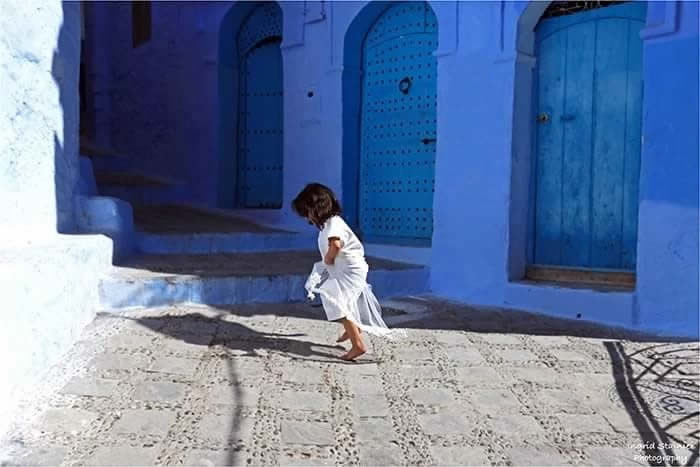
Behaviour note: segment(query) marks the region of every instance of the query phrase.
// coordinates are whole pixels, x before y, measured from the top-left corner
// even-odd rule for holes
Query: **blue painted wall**
[[[0,295],[3,301],[0,318],[0,436],[21,408],[19,402],[29,394],[35,394],[35,385],[51,365],[55,364],[77,339],[85,325],[93,319],[98,305],[97,284],[100,277],[112,264],[112,241],[101,235],[63,235],[76,230],[80,216],[76,205],[79,195],[89,195],[91,188],[88,178],[79,183],[80,163],[78,152],[78,73],[80,58],[80,5],[76,2],[46,1],[39,4],[12,0],[3,3],[0,18],[0,83],[0,131],[4,143],[0,149],[0,224],[2,228],[0,247]]]
[[[439,2],[428,2],[438,18],[438,115],[432,248],[367,245],[373,254],[432,264],[432,288],[438,295],[479,305],[506,306],[635,327],[698,335],[698,133],[697,78],[698,6],[695,2],[650,2],[643,37],[644,96],[637,259],[637,291],[626,293],[603,293],[518,283],[531,259],[532,211],[532,80],[536,59],[533,30],[548,2]],[[131,49],[129,9],[121,4],[103,4],[114,20],[103,38],[111,55],[111,144],[130,153],[140,168],[185,179],[193,201],[213,206],[221,202],[218,179],[223,170],[230,171],[235,161],[222,156],[236,148],[235,136],[229,135],[237,110],[228,90],[236,88],[235,66],[226,50],[231,38],[220,33],[241,21],[250,3],[201,2],[177,4],[153,3],[153,40],[139,49]],[[304,184],[316,180],[334,188],[347,208],[351,223],[356,206],[357,134],[360,114],[361,40],[386,3],[340,2],[280,2],[283,14],[284,146],[283,209],[245,212],[264,222],[308,229],[289,209],[289,203]]]

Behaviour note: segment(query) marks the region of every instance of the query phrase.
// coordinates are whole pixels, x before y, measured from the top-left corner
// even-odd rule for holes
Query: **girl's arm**
[[[336,257],[340,251],[342,246],[341,245],[341,240],[337,237],[330,237],[329,240],[329,248],[324,258],[324,263],[329,265],[333,265]]]

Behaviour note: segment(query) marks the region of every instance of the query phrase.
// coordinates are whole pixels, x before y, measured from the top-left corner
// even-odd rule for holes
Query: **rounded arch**
[[[237,150],[239,146],[238,124],[239,102],[239,91],[241,87],[241,46],[244,53],[250,48],[272,36],[276,38],[283,36],[284,10],[278,1],[254,1],[250,2],[237,2],[230,7],[220,22],[218,42],[218,119],[219,123],[218,140],[217,195],[217,207],[230,208],[235,205],[235,175],[238,170]],[[260,36],[260,32],[245,33],[242,29],[255,13],[261,5],[269,5],[279,17],[279,27]],[[263,15],[272,13],[268,10]]]
[[[437,12],[430,1],[407,1],[403,2],[389,1],[371,1],[364,6],[353,19],[346,30],[343,38],[342,97],[342,125],[343,129],[342,164],[343,203],[347,220],[354,227],[359,229],[360,159],[362,147],[361,140],[363,93],[363,50],[366,39],[377,23],[388,10],[401,4],[420,3],[427,5],[434,18],[435,33],[438,34],[439,29]],[[438,53],[438,44],[432,52],[434,56]],[[437,79],[434,92],[437,93]],[[415,244],[422,244],[425,242],[419,241]]]

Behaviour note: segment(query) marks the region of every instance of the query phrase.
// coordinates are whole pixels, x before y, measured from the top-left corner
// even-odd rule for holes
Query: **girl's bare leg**
[[[352,344],[351,348],[345,355],[341,356],[341,359],[351,361],[367,352],[361,337],[359,328],[351,321],[347,319],[343,319],[342,321],[346,334],[347,333]]]

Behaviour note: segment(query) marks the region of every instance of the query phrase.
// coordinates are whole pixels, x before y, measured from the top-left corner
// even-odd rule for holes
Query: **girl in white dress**
[[[381,336],[389,337],[391,333],[381,317],[381,307],[366,280],[368,269],[363,246],[354,233],[340,216],[341,207],[332,191],[324,185],[314,183],[306,186],[292,202],[292,207],[296,213],[320,229],[318,245],[323,261],[316,262],[305,286],[308,298],[312,301],[316,294],[320,295],[328,321],[341,321],[345,331],[338,339],[338,343],[350,339],[353,347],[341,358],[345,360],[353,360],[366,352],[366,347],[361,336],[362,331]]]

